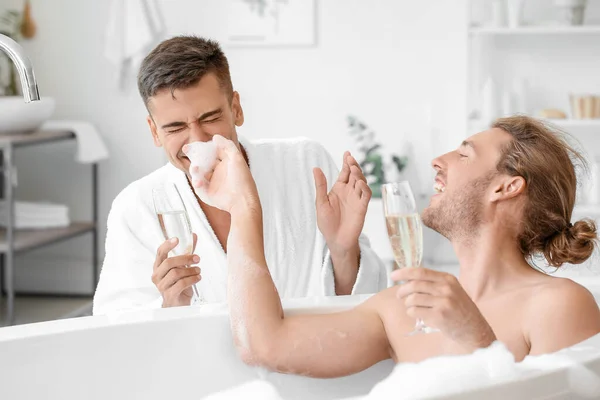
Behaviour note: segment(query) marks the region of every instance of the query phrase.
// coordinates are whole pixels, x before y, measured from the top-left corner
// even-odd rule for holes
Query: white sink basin
[[[55,100],[52,98],[41,98],[41,100],[28,103],[25,102],[22,96],[6,96],[0,98],[0,135],[27,133],[33,132],[44,122],[52,116],[55,108]]]

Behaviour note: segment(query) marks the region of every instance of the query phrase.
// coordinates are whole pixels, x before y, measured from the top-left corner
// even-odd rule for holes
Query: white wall
[[[308,136],[323,142],[338,163],[344,150],[354,148],[347,135],[345,117],[349,114],[357,115],[373,128],[382,142],[391,148],[401,148],[403,140],[414,141],[421,183],[429,188],[429,161],[433,155],[456,145],[465,135],[467,56],[467,0],[400,1],[396,0],[318,0],[318,45],[310,48],[245,49],[224,48],[229,58],[235,88],[240,92],[247,121],[238,133],[251,138]],[[135,88],[128,93],[119,93],[117,86],[117,73],[102,55],[104,30],[108,15],[108,1],[74,0],[32,0],[33,15],[38,25],[38,36],[33,40],[22,43],[35,65],[41,94],[57,98],[56,118],[86,119],[97,126],[108,145],[112,158],[100,166],[100,212],[103,239],[105,221],[112,200],[124,186],[161,165],[164,159],[159,151],[153,147],[145,121],[145,110]],[[217,0],[161,0],[170,34],[189,33],[222,38],[225,15],[224,2]],[[72,165],[67,162],[73,151],[68,145],[54,147],[51,155],[47,149],[20,156],[22,175],[36,179],[35,186],[18,188],[23,197],[59,199],[67,198],[65,185],[26,164],[36,155],[60,158],[63,164],[52,165],[57,173],[68,174]],[[63,288],[62,272],[36,265],[30,257],[21,257],[24,272],[19,275],[20,287],[32,276],[44,276]],[[367,228],[377,249],[387,256],[390,250],[377,210]],[[424,109],[429,104],[434,108],[435,124],[441,127],[441,137],[432,144],[423,121]],[[87,251],[86,241],[82,239],[40,253],[36,257],[71,251],[74,246]],[[71,202],[74,216],[87,217],[89,198]],[[85,173],[67,179],[68,184],[87,184]],[[18,0],[7,0],[7,4],[20,4]]]

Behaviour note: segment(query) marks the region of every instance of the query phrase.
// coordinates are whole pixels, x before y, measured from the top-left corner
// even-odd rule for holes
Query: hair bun
[[[555,267],[559,267],[565,263],[575,264],[579,264],[587,260],[592,254],[597,244],[597,238],[596,223],[588,219],[584,219],[576,222],[573,226],[570,222],[563,230],[558,232],[547,240],[544,250],[544,254],[549,264]]]

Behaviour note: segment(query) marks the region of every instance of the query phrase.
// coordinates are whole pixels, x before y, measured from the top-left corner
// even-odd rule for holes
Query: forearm
[[[228,240],[228,295],[232,330],[235,343],[246,361],[254,363],[249,357],[265,354],[267,347],[283,322],[283,313],[279,296],[268,269],[264,254],[262,211],[259,201],[251,204],[245,204],[241,207],[231,211],[231,225]]]
[[[237,208],[231,212],[231,225],[228,243],[228,266],[229,270],[228,291],[230,315],[234,340],[243,360],[252,365],[259,365],[284,373],[293,373],[318,377],[331,377],[342,376],[358,372],[380,361],[389,357],[389,346],[381,320],[371,305],[366,304],[361,307],[341,313],[322,315],[305,315],[283,318],[281,302],[265,261],[262,226],[261,206]]]
[[[357,278],[360,261],[360,248],[357,241],[356,246],[348,251],[331,251],[330,254],[334,272],[335,294],[339,295],[347,295],[351,294]]]
[[[478,325],[479,326],[474,327],[473,334],[464,338],[460,342],[463,348],[469,352],[471,352],[481,348],[486,348],[490,346],[497,338],[493,330],[484,318]]]

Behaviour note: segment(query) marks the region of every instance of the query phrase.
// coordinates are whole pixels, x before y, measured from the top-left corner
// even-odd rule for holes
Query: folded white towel
[[[15,228],[20,229],[46,228],[55,227],[64,227],[69,225],[70,221],[68,213],[68,207],[64,205],[47,203],[16,202],[14,208],[14,220]],[[8,210],[6,202],[0,202],[0,226],[6,227],[8,219]]]
[[[41,211],[46,212],[61,212],[69,210],[66,205],[47,202],[39,202],[19,201],[15,201],[15,210],[18,212],[37,212]],[[0,210],[6,206],[6,201],[0,201]]]
[[[124,88],[125,82],[130,72],[136,70],[143,57],[165,36],[166,28],[161,12],[156,0],[112,0],[109,12],[109,18],[106,29],[104,56],[120,70],[121,87]]]
[[[70,221],[67,219],[53,220],[31,219],[27,219],[16,217],[14,224],[14,229],[37,229],[58,228],[62,228],[66,227],[70,225]],[[1,225],[2,227],[6,227],[4,221]]]
[[[76,161],[82,163],[94,163],[109,157],[108,151],[100,135],[94,126],[90,123],[82,121],[58,120],[46,121],[42,126],[42,129],[51,130],[67,130],[72,132],[76,135],[78,149],[76,156]]]

